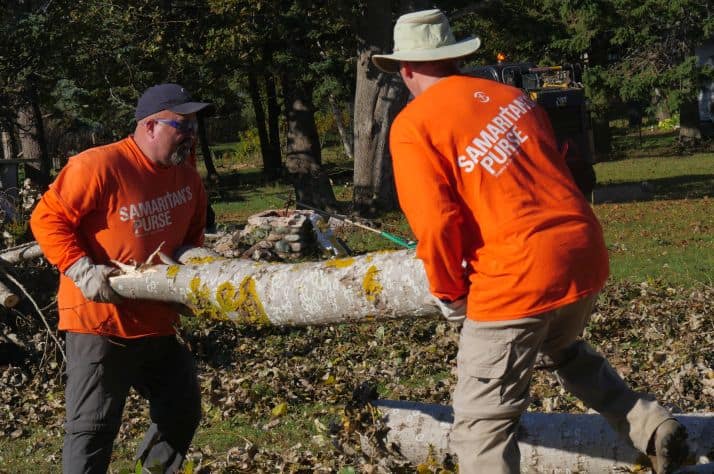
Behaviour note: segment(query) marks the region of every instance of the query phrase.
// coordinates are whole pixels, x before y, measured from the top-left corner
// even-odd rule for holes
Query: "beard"
[[[172,165],[179,165],[183,163],[190,155],[192,147],[192,140],[185,140],[180,143],[174,152],[170,155],[169,160]]]

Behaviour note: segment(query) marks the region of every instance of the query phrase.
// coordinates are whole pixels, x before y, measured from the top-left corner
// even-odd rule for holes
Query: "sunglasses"
[[[198,128],[196,120],[187,120],[179,122],[174,120],[166,119],[154,119],[154,121],[162,124],[167,125],[175,129],[180,133],[185,134],[195,134]]]

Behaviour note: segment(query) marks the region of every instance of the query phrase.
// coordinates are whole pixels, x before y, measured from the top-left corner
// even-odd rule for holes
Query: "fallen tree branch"
[[[413,251],[401,251],[373,253],[353,258],[293,264],[277,264],[259,263],[238,259],[219,259],[209,256],[189,260],[194,264],[184,265],[158,265],[110,278],[110,283],[116,292],[125,298],[157,300],[184,304],[192,308],[196,314],[219,319],[227,319],[240,323],[286,325],[321,325],[387,318],[423,317],[438,314],[437,307],[430,305],[427,281],[421,261],[416,259]]]
[[[57,345],[62,357],[66,365],[67,360],[64,351],[60,342],[51,328],[44,314],[35,300],[19,281],[6,271],[3,268],[2,271],[6,277],[12,281],[25,295],[32,304],[38,314],[42,320],[48,332]]]
[[[153,300],[180,303],[191,307],[196,314],[245,323],[285,325],[320,325],[376,319],[430,316],[438,314],[438,310],[430,303],[427,280],[421,262],[415,258],[413,251],[378,252],[352,258],[293,264],[258,263],[239,259],[223,259],[209,249],[191,249],[179,259],[187,265],[157,265],[130,271],[123,275],[112,277],[109,283],[124,298]],[[12,264],[43,256],[39,246],[32,242],[0,253],[0,262]]]
[[[0,252],[0,262],[8,264],[16,264],[24,261],[38,258],[44,255],[43,254],[39,246],[36,242],[28,242],[28,243],[7,249],[2,249]]]
[[[34,242],[30,242],[6,249],[0,250],[0,264],[4,264],[13,265],[25,261],[41,257],[43,254],[39,246]],[[0,305],[11,309],[19,303],[20,297],[17,295],[8,287],[4,283],[0,282]],[[3,270],[6,275],[8,273]]]
[[[519,432],[519,446],[521,453],[521,473],[580,472],[606,473],[619,472],[639,472],[638,468],[649,465],[648,459],[612,430],[603,417],[597,414],[529,413],[522,416]],[[439,463],[452,454],[449,445],[449,433],[453,419],[453,410],[448,406],[402,401],[378,400],[371,403],[384,415],[382,421],[388,429],[385,442],[387,446],[392,446],[414,465],[425,463],[428,459]],[[714,450],[714,413],[677,414],[676,418],[687,428],[689,445],[695,461],[706,466],[679,472],[714,472],[714,466],[709,458]]]

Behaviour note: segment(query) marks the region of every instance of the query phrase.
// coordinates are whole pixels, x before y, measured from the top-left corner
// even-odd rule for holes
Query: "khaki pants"
[[[538,316],[508,321],[486,322],[465,321],[461,334],[457,362],[457,384],[453,395],[454,423],[450,437],[450,447],[458,456],[460,473],[519,473],[520,455],[516,437],[520,415],[529,404],[529,386],[535,365],[552,371],[564,388],[604,416],[615,430],[632,441],[635,447],[644,452],[653,433],[662,422],[673,417],[670,413],[650,398],[632,391],[605,359],[580,337],[589,319],[596,296],[591,295],[573,303]]]

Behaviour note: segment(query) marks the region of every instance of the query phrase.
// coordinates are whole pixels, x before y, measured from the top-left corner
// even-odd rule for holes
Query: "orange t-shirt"
[[[562,306],[601,289],[608,275],[608,257],[601,228],[589,205],[577,188],[558,149],[552,128],[545,112],[518,89],[491,81],[463,76],[450,76],[432,85],[402,110],[391,127],[390,144],[400,204],[418,240],[417,255],[424,263],[432,294],[440,298],[454,300],[468,295],[467,316],[481,321],[514,319],[538,314]]]
[[[117,336],[127,338],[173,334],[178,317],[169,304],[159,302],[128,300],[118,305],[88,301],[77,287],[63,272],[82,256],[88,256],[97,264],[110,264],[111,259],[126,263],[135,262],[142,263],[163,243],[162,252],[170,256],[182,245],[202,246],[206,212],[206,194],[199,175],[193,167],[186,163],[177,166],[165,167],[154,163],[141,152],[131,136],[115,143],[90,149],[71,158],[39,202],[31,217],[32,231],[45,255],[61,272],[58,298],[59,330]]]

